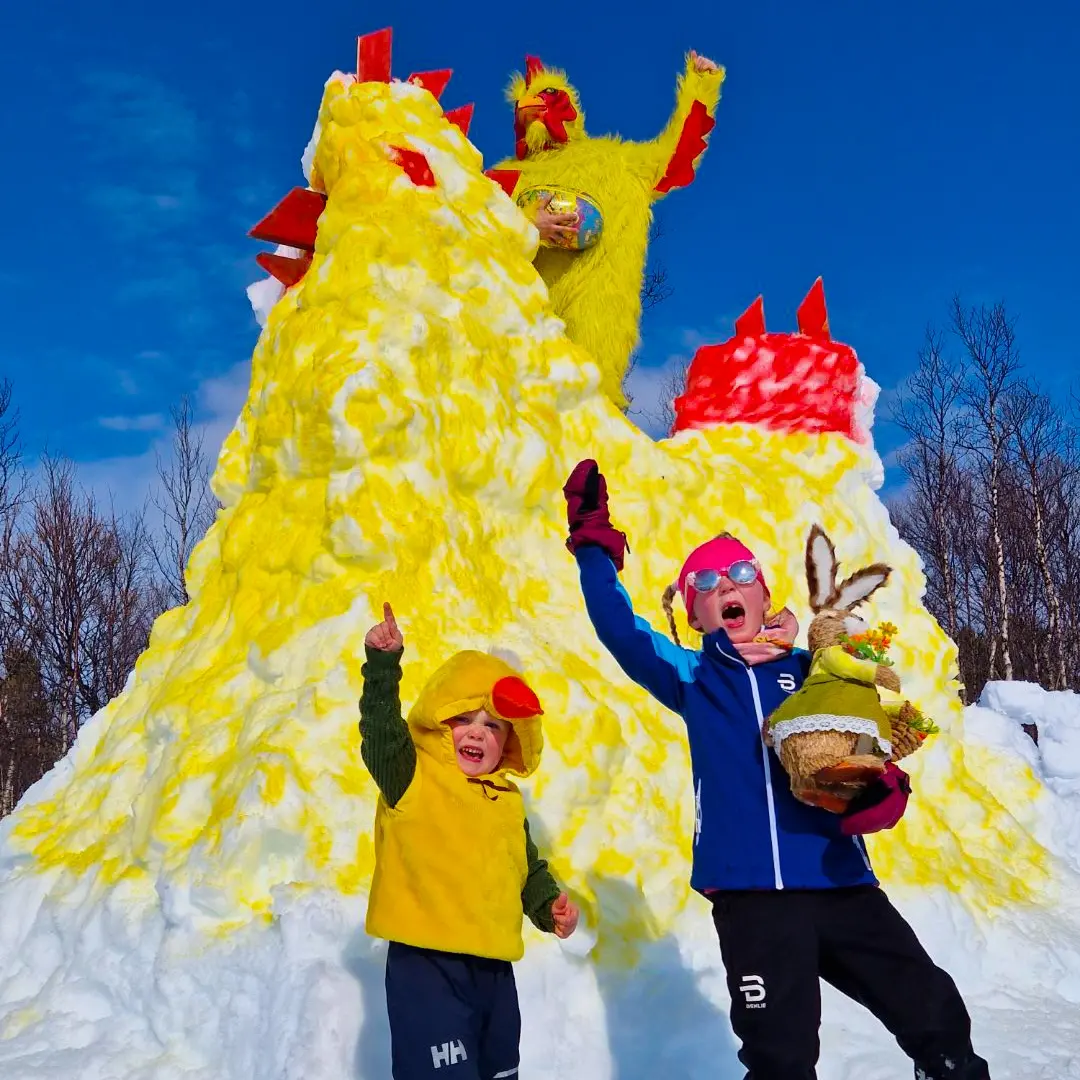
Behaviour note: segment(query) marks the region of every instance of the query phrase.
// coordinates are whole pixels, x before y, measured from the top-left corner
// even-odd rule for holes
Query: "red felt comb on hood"
[[[537,57],[533,56],[527,56],[525,65],[526,69],[526,84],[530,83],[539,73],[545,69],[543,62]]]
[[[523,680],[514,676],[508,676],[497,680],[491,692],[491,704],[498,716],[507,720],[525,719],[541,715],[543,711],[535,694]]]

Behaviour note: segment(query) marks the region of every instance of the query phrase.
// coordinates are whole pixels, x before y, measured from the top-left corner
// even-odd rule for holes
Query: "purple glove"
[[[851,801],[840,821],[841,834],[848,836],[863,835],[892,828],[900,821],[906,809],[911,789],[908,775],[892,762],[888,762],[882,775]]]
[[[622,571],[625,552],[627,548],[625,534],[614,529],[609,516],[606,481],[594,460],[588,459],[578,463],[562,489],[567,503],[567,518],[570,534],[566,543],[569,550],[575,554],[583,546],[599,546],[609,554],[618,570]]]

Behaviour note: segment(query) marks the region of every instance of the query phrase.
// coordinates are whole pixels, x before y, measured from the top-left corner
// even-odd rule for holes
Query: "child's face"
[[[474,712],[463,714],[448,721],[452,734],[456,760],[462,771],[469,776],[480,776],[492,773],[496,770],[502,758],[510,727],[508,722],[491,716],[483,709]]]
[[[750,642],[760,632],[769,600],[769,594],[759,579],[747,585],[738,585],[725,576],[715,590],[707,593],[697,593],[694,598],[691,626],[705,634],[712,633],[721,628],[725,630],[733,643]]]

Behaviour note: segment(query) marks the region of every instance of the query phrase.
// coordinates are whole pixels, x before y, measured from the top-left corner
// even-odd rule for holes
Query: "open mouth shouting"
[[[455,759],[461,770],[468,776],[477,777],[493,772],[498,768],[510,727],[507,721],[494,718],[481,709],[474,713],[464,714],[448,721],[452,734]]]
[[[736,601],[729,601],[723,605],[721,612],[721,616],[725,629],[729,630],[740,630],[745,624],[746,613],[744,606],[740,603]]]

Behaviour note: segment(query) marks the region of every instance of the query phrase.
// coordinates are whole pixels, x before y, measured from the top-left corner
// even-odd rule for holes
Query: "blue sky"
[[[6,12],[0,79],[7,259],[0,270],[4,340],[0,372],[14,381],[28,453],[48,448],[78,460],[90,480],[133,495],[144,481],[170,405],[189,393],[214,440],[232,423],[246,387],[246,365],[259,332],[243,290],[259,274],[246,230],[301,177],[299,158],[312,126],[324,79],[335,68],[352,69],[357,33],[395,26],[395,75],[447,65],[455,70],[444,104],[477,103],[471,136],[490,163],[512,149],[511,117],[501,92],[527,51],[566,68],[582,94],[591,130],[647,139],[663,127],[684,50],[694,47],[727,66],[728,77],[712,144],[695,185],[666,199],[656,256],[667,268],[674,294],[644,318],[643,381],[700,342],[729,337],[732,319],[761,291],[771,329],[794,328],[794,309],[817,274],[824,276],[834,334],[856,348],[870,375],[893,388],[914,362],[926,322],[943,316],[955,291],[971,302],[1003,298],[1017,317],[1025,362],[1057,393],[1080,374],[1075,325],[1080,227],[1076,186],[1080,157],[1075,58],[1080,51],[1080,15],[1072,5],[1043,2],[778,3],[641,6],[626,4],[545,5],[327,2],[310,6],[276,0],[196,0],[182,5],[48,0]],[[878,436],[884,452],[897,440],[886,424]]]

